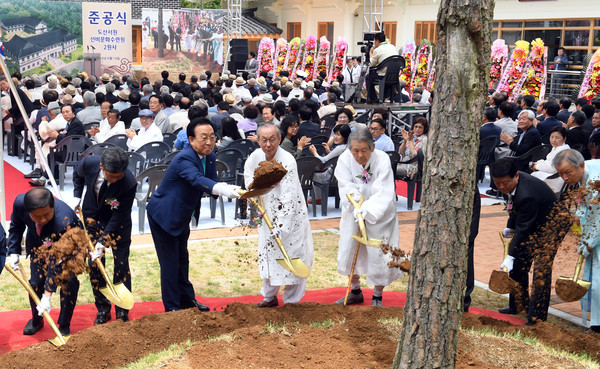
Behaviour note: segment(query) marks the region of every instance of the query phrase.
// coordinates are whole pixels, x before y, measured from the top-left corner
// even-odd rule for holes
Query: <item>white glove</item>
[[[217,182],[213,187],[212,194],[215,195],[220,195],[225,196],[231,198],[238,198],[241,196],[238,192],[238,190],[242,188],[240,186],[232,185],[228,184],[224,182]]]
[[[357,193],[352,193],[351,195],[353,199],[356,203],[358,203],[363,199],[362,195],[361,195]]]
[[[358,216],[356,216],[360,213],[362,215],[363,221],[366,214],[366,210],[361,208],[357,209],[355,208],[353,211],[353,213],[355,221],[358,221]]]
[[[500,269],[507,268],[507,271],[510,272],[512,271],[515,258],[509,255],[507,255],[507,256],[503,262],[500,267]]]
[[[72,201],[70,201],[69,205],[74,211],[78,205],[79,206],[81,202],[81,198],[75,197]]]
[[[45,293],[42,297],[40,302],[36,307],[39,316],[42,316],[45,311],[49,313],[51,310],[51,296],[47,296]]]
[[[9,257],[8,262],[10,267],[15,271],[20,270],[18,263],[19,263],[19,254],[10,254]]]
[[[98,242],[95,246],[95,250],[92,252],[90,252],[90,257],[92,262],[96,261],[95,260],[103,255],[105,248],[103,244]]]
[[[584,244],[580,244],[578,248],[578,252],[580,253],[585,257],[586,257],[591,254],[590,253],[588,249]]]
[[[506,238],[512,238],[514,235],[514,229],[509,228],[505,228],[503,231],[503,237]]]

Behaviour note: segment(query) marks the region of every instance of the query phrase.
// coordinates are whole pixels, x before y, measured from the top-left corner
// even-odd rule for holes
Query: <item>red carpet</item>
[[[33,336],[26,336],[22,334],[23,327],[31,317],[31,310],[18,310],[0,313],[0,354],[20,349],[56,336],[47,323],[42,330]],[[92,326],[97,312],[94,305],[77,305],[71,324],[71,333],[75,333]],[[331,304],[344,295],[346,287],[340,287],[313,291],[307,291],[302,302],[314,302]],[[239,297],[217,298],[206,298],[198,297],[198,301],[209,306],[213,310],[220,311],[233,302],[250,303],[254,304],[262,301],[262,296],[241,296]],[[136,319],[146,315],[165,312],[162,302],[138,302],[130,312],[130,319]],[[525,320],[493,311],[473,307],[469,309],[471,314],[482,314],[492,318],[506,321],[516,325],[524,324]],[[406,294],[402,292],[390,291],[384,291],[384,306],[404,306],[406,299]],[[364,289],[365,301],[362,305],[366,306],[370,305],[372,294],[372,289]],[[53,319],[58,320],[59,308],[52,308],[51,315]],[[114,307],[111,313],[113,321],[115,320]]]
[[[12,213],[12,207],[15,199],[17,195],[25,192],[32,188],[28,182],[29,180],[24,178],[22,173],[11,165],[4,161],[4,172],[5,194],[5,202],[6,214],[9,221]]]

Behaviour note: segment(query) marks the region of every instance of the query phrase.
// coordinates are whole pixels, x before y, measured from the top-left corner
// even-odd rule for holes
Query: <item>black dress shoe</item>
[[[506,314],[515,315],[519,313],[516,310],[512,309],[508,306],[498,309],[498,312],[504,314]]]
[[[126,312],[121,312],[123,313],[118,313],[116,314],[116,318],[122,320],[124,322],[128,322],[131,320],[128,317],[128,313]]]
[[[492,189],[485,191],[486,195],[487,195],[495,197],[501,197],[501,193],[499,191]]]
[[[537,321],[528,320],[524,325],[527,326],[533,326],[537,324]]]
[[[358,292],[360,293],[350,292],[346,305],[359,304],[364,302],[364,297],[362,291]],[[335,302],[335,304],[343,305],[344,304],[345,296]]]
[[[266,308],[277,307],[278,305],[278,298],[275,296],[272,300],[268,301],[264,300],[257,304],[257,307],[262,308]]]
[[[111,318],[110,312],[99,312],[98,311],[97,316],[94,322],[94,325],[99,325],[107,323]]]
[[[23,333],[25,335],[33,335],[43,328],[44,324],[44,320],[40,320],[39,323],[35,324],[34,323],[33,319],[30,319],[24,328]]]
[[[37,187],[42,187],[46,185],[46,179],[44,178],[40,178],[33,180],[27,182],[32,186]]]
[[[59,328],[59,332],[60,332],[62,336],[66,336],[71,335],[70,326],[60,326]]]
[[[31,172],[29,173],[24,175],[24,178],[38,178],[42,177],[42,172],[41,168],[36,168]]]
[[[207,312],[210,311],[210,308],[207,306],[203,304],[202,304],[196,300],[192,300],[193,306],[194,307],[198,308],[198,309],[203,312]]]

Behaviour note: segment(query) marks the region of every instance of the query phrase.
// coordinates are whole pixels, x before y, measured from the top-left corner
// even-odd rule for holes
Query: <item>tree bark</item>
[[[494,0],[442,0],[438,14],[437,29],[435,94],[425,157],[423,187],[423,200],[417,223],[409,284],[402,331],[392,368],[455,368],[459,324],[462,316],[467,264],[467,250],[473,202],[476,163],[481,122],[486,100],[489,77],[491,34]]]

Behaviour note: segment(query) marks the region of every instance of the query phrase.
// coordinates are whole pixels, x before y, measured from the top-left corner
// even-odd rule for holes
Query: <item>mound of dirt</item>
[[[275,185],[280,182],[287,172],[287,171],[278,161],[272,160],[274,161],[260,161],[258,168],[254,171],[253,181],[248,188],[250,190],[257,190],[262,189],[269,188]]]
[[[78,332],[63,346],[57,348],[46,342],[0,356],[0,366],[10,368],[27,368],[52,367],[84,369],[120,367],[153,353],[166,349],[172,344],[191,340],[194,344],[184,355],[170,360],[168,368],[237,368],[260,367],[313,368],[348,367],[353,368],[390,368],[395,353],[401,324],[394,318],[402,318],[403,308],[394,307],[344,306],[312,303],[289,304],[277,309],[259,309],[253,305],[233,303],[222,312],[202,313],[194,309],[146,316],[128,323],[117,321]],[[561,367],[579,367],[566,359],[545,358],[548,354],[524,349],[522,342],[492,337],[483,338],[468,332],[461,332],[456,368],[480,368],[517,367],[523,363],[539,363],[535,368],[548,367],[547,362],[556,363]],[[551,346],[578,353],[584,348],[593,359],[600,360],[600,341],[596,334],[587,335],[577,331],[564,329],[543,322],[531,327],[517,326],[483,316],[464,314],[461,327],[479,329],[487,327],[500,332],[520,331],[525,335],[530,335]],[[486,345],[480,346],[478,341],[485,341]]]

